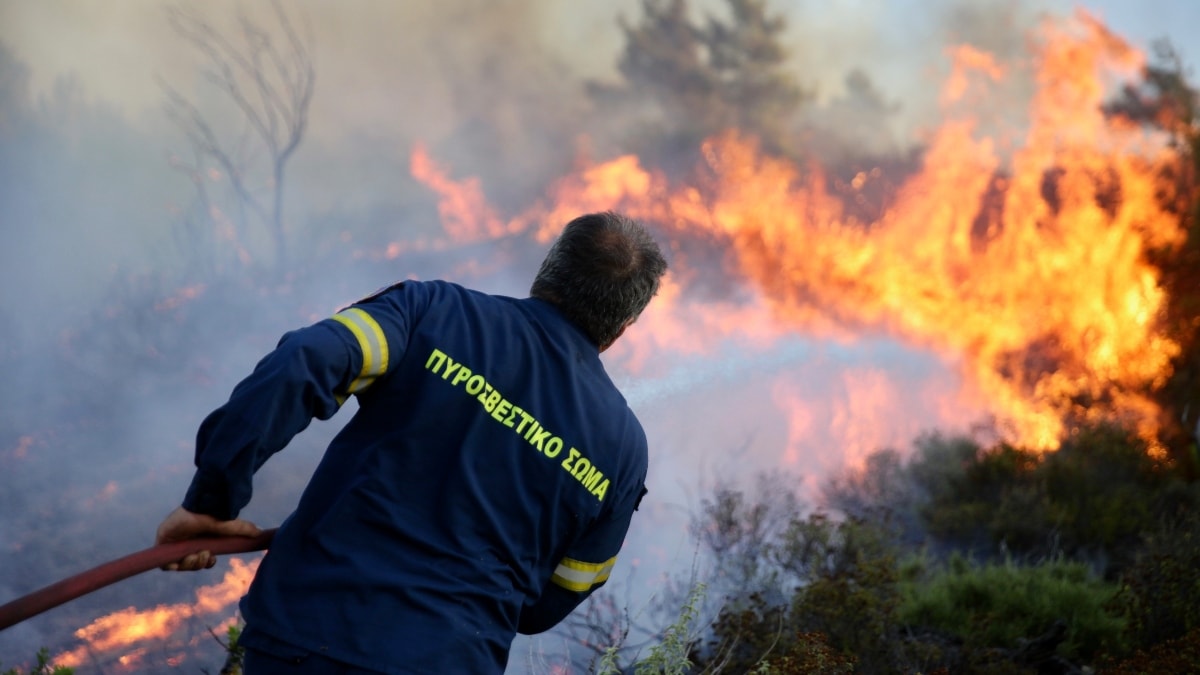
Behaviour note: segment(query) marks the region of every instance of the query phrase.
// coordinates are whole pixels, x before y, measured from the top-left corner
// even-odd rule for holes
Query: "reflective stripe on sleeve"
[[[557,567],[552,577],[552,582],[568,590],[579,592],[585,592],[608,579],[616,560],[615,556],[604,563],[586,563],[565,557]]]
[[[351,307],[335,314],[332,318],[348,328],[356,338],[362,353],[363,361],[361,372],[348,388],[347,393],[352,394],[360,392],[372,383],[376,377],[386,373],[388,365],[388,345],[382,328],[367,312],[357,307]]]

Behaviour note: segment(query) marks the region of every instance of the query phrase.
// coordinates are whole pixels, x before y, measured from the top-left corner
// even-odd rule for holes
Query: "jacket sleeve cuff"
[[[232,506],[228,489],[222,481],[212,479],[197,471],[188,489],[182,504],[183,508],[193,512],[208,515],[220,520],[230,520],[237,517],[239,511]]]

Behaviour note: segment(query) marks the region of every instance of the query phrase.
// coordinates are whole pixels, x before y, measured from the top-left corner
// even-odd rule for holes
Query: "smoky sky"
[[[307,132],[289,167],[284,207],[293,254],[283,280],[260,283],[196,271],[197,242],[183,235],[180,224],[195,203],[194,178],[172,167],[172,158],[187,157],[189,146],[164,113],[164,83],[199,102],[236,144],[239,126],[204,76],[203,58],[173,35],[158,0],[121,3],[0,0],[0,376],[6,384],[0,433],[0,602],[150,544],[158,520],[177,503],[188,482],[194,429],[281,335],[399,278],[450,276],[500,294],[521,295],[543,248],[528,240],[416,253],[395,261],[370,255],[392,242],[434,237],[440,232],[435,196],[411,178],[408,158],[420,142],[457,177],[477,176],[487,197],[502,210],[523,210],[586,151],[605,152],[580,140],[591,132],[586,82],[614,80],[621,39],[617,16],[637,20],[639,3],[457,0],[435,3],[285,2],[286,12],[313,36],[316,88]],[[719,343],[704,355],[663,354],[654,378],[623,369],[622,352],[615,353],[614,375],[661,451],[652,468],[650,515],[637,521],[615,580],[638,566],[638,583],[650,583],[693,562],[685,527],[703,489],[732,474],[787,465],[807,487],[839,465],[836,457],[798,453],[787,421],[755,412],[808,403],[811,424],[834,418],[864,388],[892,407],[858,411],[905,420],[882,437],[817,436],[821,442],[877,446],[901,444],[938,416],[939,392],[959,386],[944,357],[871,335],[852,346],[791,336],[749,357],[738,343]],[[777,3],[788,19],[791,69],[817,96],[807,116],[830,134],[884,150],[903,151],[932,123],[945,46],[964,40],[1004,57],[1023,53],[1027,30],[1045,12],[1069,12],[1066,3],[852,1],[836,3]],[[0,662],[12,665],[39,648],[68,649],[75,629],[117,608],[187,601],[197,581],[148,574],[0,634]],[[248,517],[267,527],[284,519],[329,438],[352,411],[346,410],[330,424],[315,425],[263,469]],[[1173,34],[1187,24],[1182,3],[1139,3],[1135,41]],[[203,17],[234,35],[240,10],[271,26],[268,4],[204,2]],[[868,129],[852,94],[855,69],[865,74],[892,114]],[[921,386],[896,392],[872,379],[878,370]],[[316,267],[329,250],[360,249],[364,256],[339,258],[337,268]],[[527,670],[531,640],[514,645],[513,673]],[[1114,22],[1128,12],[1120,3],[1086,3]],[[218,241],[206,242],[220,267],[234,255]],[[695,14],[724,12],[723,2],[696,2]],[[544,653],[561,650],[561,637],[531,642]],[[204,287],[176,308],[168,300],[196,285]],[[785,387],[770,380],[782,368],[795,374]],[[1009,104],[1021,106],[1022,84],[1017,82]],[[250,241],[250,258],[266,255],[259,242]],[[1195,57],[1195,47],[1178,38],[1184,57]]]
[[[535,194],[547,167],[570,162],[573,140],[585,132],[583,81],[612,79],[622,38],[615,17],[637,18],[638,2],[612,3],[489,2],[458,0],[431,7],[409,3],[287,3],[299,24],[312,28],[318,80],[307,137],[293,164],[296,177],[287,199],[297,221],[321,213],[371,210],[398,198],[407,179],[405,161],[413,141],[427,142],[461,174],[478,173],[479,167],[506,170],[484,186],[498,196]],[[4,216],[4,312],[21,303],[14,287],[44,287],[56,301],[95,290],[118,269],[152,269],[173,264],[169,211],[189,195],[186,180],[167,169],[168,155],[186,148],[163,114],[163,82],[201,100],[216,96],[204,79],[201,56],[182,44],[166,23],[163,2],[146,0],[114,6],[70,1],[30,2],[0,1],[0,41],[5,53],[3,84],[6,109],[23,108],[67,144],[69,166],[55,165],[56,154],[28,144],[5,147],[5,164],[14,176],[5,201],[18,205]],[[788,45],[796,77],[823,102],[810,113],[838,134],[889,147],[903,147],[930,122],[946,44],[964,41],[1007,58],[1026,48],[1025,30],[1046,12],[1071,10],[1058,2],[917,3],[859,0],[826,6],[780,3],[788,22]],[[868,74],[883,102],[896,108],[885,129],[869,128],[847,110],[848,75],[857,69]],[[1135,42],[1177,33],[1180,3],[1163,3],[1161,9],[1139,4]],[[219,29],[236,32],[239,12],[269,24],[268,4],[205,3],[205,14]],[[1092,3],[1101,17],[1126,18],[1121,4]],[[723,2],[695,2],[694,15],[722,13]],[[1192,44],[1184,37],[1175,38],[1186,57]],[[1148,26],[1147,14],[1163,18]]]

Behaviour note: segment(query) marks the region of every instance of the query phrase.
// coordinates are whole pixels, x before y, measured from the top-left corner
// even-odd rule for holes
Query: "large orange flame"
[[[1056,447],[1069,420],[1116,416],[1135,424],[1148,440],[1155,435],[1158,412],[1144,391],[1164,382],[1178,346],[1163,333],[1158,320],[1166,299],[1146,251],[1183,242],[1179,221],[1155,199],[1160,165],[1171,160],[1160,137],[1107,120],[1100,107],[1115,78],[1132,76],[1144,57],[1085,13],[1047,23],[1042,27],[1032,72],[1037,89],[1022,125],[984,135],[977,109],[992,85],[1005,79],[1013,68],[970,46],[950,51],[954,66],[942,92],[945,120],[929,139],[921,168],[902,182],[891,205],[872,223],[855,219],[817,166],[803,168],[760,152],[754,140],[732,130],[705,143],[704,180],[676,186],[628,155],[562,178],[548,200],[500,227],[488,210],[479,211],[484,226],[463,227],[448,220],[449,234],[527,231],[543,242],[575,214],[614,207],[667,229],[675,254],[673,277],[646,317],[651,327],[630,334],[635,366],[663,348],[704,350],[706,343],[749,331],[759,336],[789,332],[847,339],[863,331],[883,331],[958,360],[970,396],[978,394],[1008,440],[1042,450]],[[727,261],[757,298],[748,303],[700,302],[680,287],[706,273],[688,261],[679,243],[698,238],[715,240],[728,249]],[[849,184],[860,191],[872,175],[862,173]]]
[[[55,656],[53,662],[58,665],[72,667],[99,662],[112,662],[124,672],[131,672],[146,665],[146,645],[158,645],[176,635],[185,623],[194,618],[218,614],[226,610],[244,594],[258,566],[258,558],[245,563],[240,558],[230,558],[230,567],[221,582],[197,589],[195,604],[183,603],[159,606],[143,610],[131,607],[103,616],[75,632],[75,636],[84,643],[75,649]]]

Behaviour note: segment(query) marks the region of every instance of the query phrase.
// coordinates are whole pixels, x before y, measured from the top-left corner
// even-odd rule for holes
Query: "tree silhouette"
[[[190,241],[226,223],[226,236],[238,244],[242,263],[247,262],[252,223],[266,232],[278,270],[286,263],[286,238],[283,205],[285,168],[304,137],[315,82],[311,30],[301,36],[278,0],[271,3],[276,25],[275,32],[244,15],[239,16],[239,35],[232,39],[217,29],[192,5],[181,4],[167,9],[168,20],[175,33],[206,59],[205,79],[221,93],[224,101],[232,105],[241,122],[241,131],[232,137],[222,133],[212,114],[164,81],[168,115],[175,121],[191,146],[192,161],[173,156],[172,166],[188,174],[197,187],[196,207],[183,217]],[[225,180],[233,195],[234,214],[222,214],[206,183]]]
[[[784,153],[789,147],[787,130],[796,112],[809,96],[785,69],[787,53],[781,42],[786,23],[782,17],[768,15],[765,0],[728,0],[729,20],[709,16],[703,26],[691,22],[687,0],[642,0],[642,20],[633,25],[623,17],[618,21],[626,41],[617,66],[623,81],[616,85],[590,84],[589,91],[603,110],[640,115],[642,123],[632,140],[636,150],[669,163],[680,159],[685,166],[705,138],[732,128],[757,136],[767,152]]]

